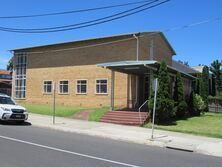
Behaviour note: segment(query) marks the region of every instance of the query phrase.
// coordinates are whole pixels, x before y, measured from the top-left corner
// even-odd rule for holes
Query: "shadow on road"
[[[0,121],[0,125],[7,126],[30,126],[33,125],[29,122],[22,122],[8,121]]]

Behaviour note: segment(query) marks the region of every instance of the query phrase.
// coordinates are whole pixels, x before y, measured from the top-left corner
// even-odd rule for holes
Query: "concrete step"
[[[122,117],[124,118],[120,117],[122,118],[118,117],[110,117],[104,116],[106,117],[102,117],[101,119],[106,120],[110,120],[123,121],[131,121],[140,122],[140,119],[138,118],[126,118]],[[147,118],[141,118],[141,120],[143,123],[146,119]]]
[[[117,124],[128,125],[140,126],[140,123],[138,122],[125,121],[121,121],[109,120],[100,120],[100,122],[109,123]]]
[[[139,114],[139,112],[126,111],[110,111],[108,113],[110,114],[114,113],[115,114],[119,113],[120,114]],[[142,114],[146,114],[149,112],[140,112]]]
[[[104,115],[103,118],[107,118],[108,120],[108,118],[117,119],[129,119],[136,120],[140,120],[140,117],[136,115],[137,116],[131,116],[117,115]],[[146,120],[148,116],[149,115],[144,115],[146,116],[141,116],[141,120]]]
[[[119,124],[128,125],[132,125],[137,126],[142,125],[149,119],[149,115],[148,112],[141,112],[141,120],[140,122],[140,117],[138,112],[134,112],[130,111],[129,112],[125,111],[111,111],[113,112],[108,112],[99,120],[102,122],[112,123]]]

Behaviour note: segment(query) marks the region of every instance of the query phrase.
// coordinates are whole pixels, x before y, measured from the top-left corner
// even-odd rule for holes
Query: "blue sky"
[[[41,34],[19,34],[0,31],[0,68],[5,68],[8,61],[12,55],[8,50],[15,48],[27,47],[31,46],[40,45],[91,38],[114,35],[134,32],[155,31],[159,31],[171,28],[222,16],[222,0],[171,0],[171,1],[158,7],[149,10],[123,19],[104,24],[86,28],[64,32]],[[188,61],[191,66],[202,64],[210,65],[211,62],[216,59],[222,59],[222,20],[211,22],[186,29],[177,30],[164,33],[177,54],[174,58],[177,60]],[[136,2],[136,0],[71,0],[19,0],[9,0],[1,2],[0,11],[0,16],[19,15],[34,14],[72,10],[86,8],[90,8],[118,4],[132,2]],[[6,20],[0,19],[0,26],[7,27],[25,28],[55,26],[70,24],[89,20],[109,15],[116,12],[133,7],[129,6],[125,7],[87,13],[65,15],[61,16],[30,19],[13,20],[5,19]]]

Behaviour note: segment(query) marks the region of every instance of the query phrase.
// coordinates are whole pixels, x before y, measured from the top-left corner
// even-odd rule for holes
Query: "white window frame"
[[[59,80],[58,83],[58,90],[59,94],[64,95],[70,94],[69,93],[69,80],[65,79],[61,80]],[[60,82],[63,81],[68,81],[68,92],[67,93],[61,92],[60,87]]]
[[[53,80],[43,80],[43,84],[42,93],[45,94],[52,94],[53,90]],[[45,82],[51,82],[51,92],[45,92],[44,86],[45,88]]]
[[[26,81],[27,67],[28,61],[27,54],[24,52],[20,53],[16,53],[14,54],[15,60],[14,59],[15,63],[14,72],[13,71],[14,75],[13,81],[14,87],[13,89],[14,93],[13,91],[14,95],[14,98],[20,100],[25,100],[26,98],[26,83],[27,85]],[[23,57],[23,62],[19,62],[19,57]],[[22,97],[17,97],[17,92],[21,92],[20,93]],[[20,85],[17,85],[17,81],[21,83],[24,83]]]
[[[76,82],[76,94],[79,95],[77,94],[82,95],[86,95],[88,92],[88,80],[86,79],[77,79]],[[84,93],[78,92],[78,81],[86,81],[86,92]]]
[[[97,78],[95,81],[95,94],[100,95],[108,95],[108,84],[109,86],[108,82],[108,78]],[[107,82],[107,89],[106,93],[98,93],[96,88],[97,86],[97,81],[100,80],[106,80]],[[101,85],[101,84],[100,83],[100,85]]]

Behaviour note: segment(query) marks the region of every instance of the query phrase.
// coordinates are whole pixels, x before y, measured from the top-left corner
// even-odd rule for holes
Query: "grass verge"
[[[29,111],[27,112],[33,113],[45,115],[53,115],[53,110],[51,105],[41,104],[35,104],[21,103],[23,104],[19,104],[24,107]],[[55,110],[56,116],[63,117],[70,117],[74,115],[74,114],[83,110],[85,109],[82,108],[66,106],[56,106],[56,112]]]
[[[94,110],[94,112],[91,112],[89,116],[89,121],[99,121],[99,120],[105,113],[109,111],[109,107],[95,108],[82,108],[78,107],[64,106],[56,106],[56,116],[63,117],[71,117],[78,112],[80,112],[84,110]],[[41,104],[37,104],[21,103],[20,105],[24,107],[28,110],[28,112],[37,114],[48,115],[53,115],[53,110],[51,105]]]
[[[104,107],[100,108],[94,109],[95,111],[91,113],[90,112],[89,119],[87,120],[92,121],[99,121],[102,116],[107,112],[109,111],[109,107]]]
[[[198,117],[194,117],[183,120],[179,120],[175,122],[175,125],[155,125],[155,128],[163,130],[165,130],[177,132],[187,133],[204,136],[211,137],[222,138],[222,114],[220,113],[205,113],[205,114]],[[151,128],[151,124],[149,123],[144,126],[144,127]]]

